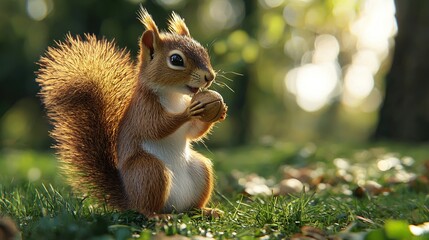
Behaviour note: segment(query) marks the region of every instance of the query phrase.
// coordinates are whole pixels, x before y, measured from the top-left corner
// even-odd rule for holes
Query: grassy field
[[[166,219],[148,219],[136,212],[118,212],[86,196],[74,195],[64,182],[53,154],[30,151],[2,150],[0,156],[0,216],[11,218],[16,224],[23,239],[176,239],[180,236],[225,239],[235,238],[244,239],[262,238],[267,239],[291,238],[302,239],[429,239],[427,226],[421,224],[429,221],[429,161],[428,146],[410,146],[386,144],[352,146],[343,144],[308,144],[275,143],[264,146],[251,146],[233,149],[202,150],[213,159],[218,176],[216,190],[210,207],[217,208],[225,212],[221,218],[210,219],[198,211],[182,214],[175,214]]]

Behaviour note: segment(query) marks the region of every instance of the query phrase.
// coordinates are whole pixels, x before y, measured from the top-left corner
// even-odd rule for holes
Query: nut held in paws
[[[205,122],[214,122],[219,120],[222,115],[224,110],[224,106],[223,99],[221,95],[215,91],[211,90],[205,90],[195,94],[191,100],[192,102],[197,101],[201,102],[204,106],[204,110],[201,114],[201,118],[200,119]]]

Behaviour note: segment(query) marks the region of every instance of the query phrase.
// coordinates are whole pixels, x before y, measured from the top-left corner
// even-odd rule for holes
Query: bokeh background
[[[216,128],[210,140],[204,143],[210,147],[231,147],[248,144],[268,144],[278,141],[305,142],[310,141],[361,142],[371,139],[390,138],[408,141],[427,141],[429,137],[429,105],[425,69],[428,46],[429,1],[359,0],[174,0],[108,0],[104,1],[86,0],[65,1],[53,0],[1,0],[0,6],[0,148],[37,149],[47,149],[52,143],[48,135],[49,125],[37,94],[39,88],[35,82],[38,60],[47,47],[64,38],[66,34],[80,35],[91,33],[116,41],[120,47],[125,47],[135,56],[137,52],[137,42],[144,29],[135,16],[140,3],[152,14],[160,29],[167,29],[166,22],[172,10],[184,17],[193,37],[206,46],[211,55],[214,68],[219,72],[217,82],[213,88],[221,93],[229,106],[229,118]],[[397,134],[399,125],[405,128],[404,134]]]

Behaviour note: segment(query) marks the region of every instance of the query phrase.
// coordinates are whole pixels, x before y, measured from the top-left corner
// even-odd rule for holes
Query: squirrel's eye
[[[167,66],[172,69],[174,70],[178,70],[182,71],[186,69],[185,65],[187,60],[183,52],[177,49],[173,49],[175,50],[170,51],[166,58]]]
[[[182,57],[178,54],[172,54],[170,57],[170,63],[174,66],[182,67],[184,66],[184,62]]]

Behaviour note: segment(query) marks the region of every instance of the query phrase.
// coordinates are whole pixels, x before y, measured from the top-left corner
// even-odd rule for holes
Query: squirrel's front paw
[[[219,121],[224,121],[226,119],[227,115],[228,106],[224,103],[223,104],[223,111],[219,119]]]
[[[189,117],[200,117],[201,114],[204,110],[204,104],[199,101],[192,101],[190,105],[187,110]]]

